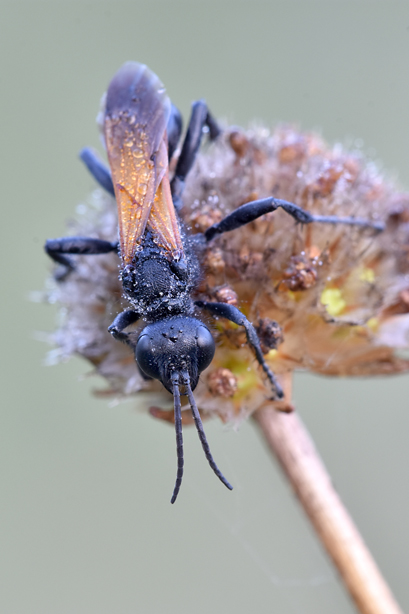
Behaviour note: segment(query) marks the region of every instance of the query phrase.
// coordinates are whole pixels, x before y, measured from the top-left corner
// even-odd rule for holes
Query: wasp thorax
[[[208,328],[201,321],[190,317],[176,316],[158,321],[148,325],[143,329],[138,339],[135,350],[135,358],[141,370],[150,377],[160,380],[168,390],[172,392],[172,374],[176,372],[188,371],[192,390],[196,387],[200,374],[212,361],[215,351],[215,342]]]

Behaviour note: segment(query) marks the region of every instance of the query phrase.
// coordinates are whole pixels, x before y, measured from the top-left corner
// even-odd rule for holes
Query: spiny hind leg
[[[79,156],[80,158],[87,168],[90,173],[101,187],[111,195],[115,196],[113,183],[110,171],[108,167],[101,159],[94,149],[86,147],[81,150]]]
[[[207,127],[209,131],[209,136],[211,140],[216,139],[221,131],[212,115],[210,114],[205,100],[200,100],[192,103],[192,109],[187,131],[171,185],[172,197],[176,209],[180,209],[181,205],[181,198],[184,187],[185,179],[192,167],[199,149],[203,135],[203,128]]]
[[[345,217],[314,215],[291,202],[271,197],[251,202],[242,205],[230,213],[223,219],[206,230],[204,234],[206,240],[209,241],[217,235],[234,230],[253,221],[261,216],[275,211],[280,207],[300,224],[309,224],[315,222],[330,224],[343,224],[367,228],[371,228],[379,232],[384,231],[384,224],[380,222],[375,222],[366,219],[355,217]]]

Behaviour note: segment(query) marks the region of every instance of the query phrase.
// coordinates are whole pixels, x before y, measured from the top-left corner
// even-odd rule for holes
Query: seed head
[[[292,218],[280,209],[238,229],[215,238],[208,246],[202,260],[203,278],[194,299],[224,302],[237,305],[256,326],[267,363],[280,378],[298,369],[333,376],[387,375],[409,370],[409,361],[401,355],[409,347],[409,194],[400,193],[393,184],[381,176],[374,164],[365,160],[359,152],[348,152],[338,145],[330,149],[316,134],[303,133],[291,127],[282,126],[271,132],[263,127],[246,130],[230,127],[217,141],[201,151],[187,180],[183,200],[182,219],[192,233],[202,232],[243,203],[273,195],[294,203],[315,214],[359,217],[386,223],[385,231],[376,235],[370,228],[314,223],[307,226],[296,225]],[[119,258],[114,254],[78,257],[78,268],[62,283],[54,283],[47,300],[61,305],[62,323],[54,334],[55,358],[64,359],[76,353],[86,358],[109,383],[109,392],[117,396],[135,394],[142,390],[155,390],[162,396],[164,408],[172,400],[157,382],[147,382],[140,376],[130,349],[111,338],[106,330],[118,312],[127,307],[118,278]],[[223,421],[237,422],[264,404],[271,396],[271,389],[246,342],[244,330],[221,318],[211,324],[217,344],[215,359],[203,374],[194,395],[204,415],[218,414]],[[79,208],[76,221],[70,225],[72,234],[98,237],[112,241],[117,237],[116,205],[113,198],[96,189],[86,204]],[[153,415],[171,420],[173,415],[154,408]],[[280,409],[288,409],[292,403],[288,393]]]

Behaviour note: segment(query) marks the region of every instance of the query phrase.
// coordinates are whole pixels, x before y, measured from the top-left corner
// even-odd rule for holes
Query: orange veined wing
[[[180,234],[169,189],[166,127],[170,111],[170,101],[159,78],[144,65],[127,61],[116,74],[108,87],[104,123],[106,144],[118,208],[118,217],[121,253],[123,265],[131,263],[136,251],[140,249],[147,223],[154,207],[153,220],[148,224],[158,244],[175,256],[177,251],[182,249]]]
[[[148,226],[152,233],[154,242],[172,257],[176,260],[182,259],[183,253],[183,246],[180,234],[179,226],[172,199],[168,173],[167,169],[156,192],[154,200],[148,220]]]

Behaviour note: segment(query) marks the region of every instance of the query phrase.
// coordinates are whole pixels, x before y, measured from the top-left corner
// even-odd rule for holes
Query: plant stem
[[[288,414],[276,411],[271,405],[255,411],[254,417],[260,427],[269,446],[278,459],[305,511],[313,525],[321,541],[339,572],[359,612],[363,614],[402,614],[402,613],[364,542],[338,495],[333,488],[330,478],[309,434],[296,413]]]

